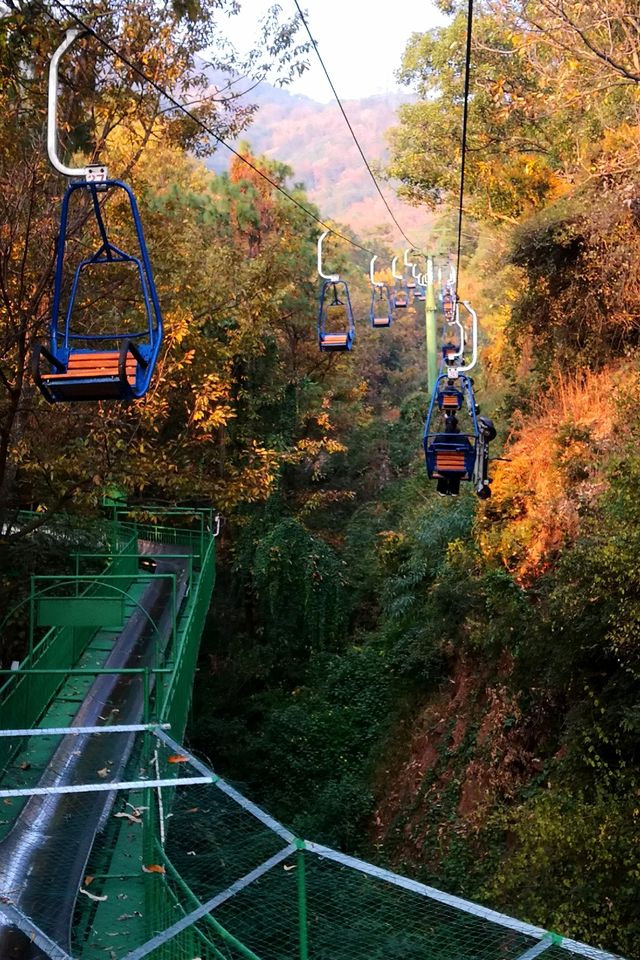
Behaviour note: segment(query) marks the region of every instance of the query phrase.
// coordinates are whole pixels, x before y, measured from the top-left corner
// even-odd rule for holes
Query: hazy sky
[[[421,32],[442,21],[442,17],[428,0],[394,0],[384,3],[380,0],[304,0],[301,6],[308,14],[307,20],[338,93],[344,99],[357,98],[398,89],[393,75],[399,66],[406,43],[412,32]],[[255,36],[257,22],[271,4],[273,0],[241,0],[242,13],[228,21],[228,37],[240,48]],[[321,101],[329,101],[333,96],[315,53],[311,50],[309,70],[288,88],[292,92],[306,95]],[[296,12],[293,0],[278,0],[286,17]]]

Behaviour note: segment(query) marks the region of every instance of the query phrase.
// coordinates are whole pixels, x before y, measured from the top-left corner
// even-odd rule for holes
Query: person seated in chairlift
[[[441,496],[458,496],[460,491],[460,476],[446,476],[438,478],[436,489],[437,493]],[[445,415],[444,434],[460,434],[459,422],[456,415],[453,411]]]
[[[447,291],[444,293],[442,302],[443,306],[443,310],[445,317],[448,321],[452,319],[454,312],[454,301],[451,293]]]

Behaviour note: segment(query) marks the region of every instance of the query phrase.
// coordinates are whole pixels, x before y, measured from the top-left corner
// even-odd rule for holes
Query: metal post
[[[306,890],[305,860],[304,841],[296,840],[297,849],[297,877],[298,899],[299,927],[299,952],[300,960],[308,960],[309,956],[308,949],[307,895]]]
[[[427,286],[425,308],[426,343],[427,356],[428,389],[433,391],[438,375],[438,369],[439,361],[437,353],[437,321],[434,282],[433,259],[430,255],[427,259]]]
[[[150,668],[145,665],[143,679],[143,720],[144,724],[149,724],[150,708],[149,700],[150,692]]]
[[[30,575],[30,591],[29,606],[30,610],[29,617],[29,621],[30,625],[29,630],[29,639],[28,662],[30,668],[33,667],[34,634],[35,626],[35,612],[36,608],[35,603],[35,575]]]
[[[34,590],[35,580],[34,574],[30,576],[30,594],[29,605],[30,609],[29,620],[29,641],[28,664],[30,671],[28,674],[26,683],[27,697],[27,702],[34,702],[34,693],[33,689],[34,679],[31,672],[34,661],[33,655],[34,647],[35,618],[36,612],[35,589]],[[23,710],[23,714],[26,715],[26,710]]]

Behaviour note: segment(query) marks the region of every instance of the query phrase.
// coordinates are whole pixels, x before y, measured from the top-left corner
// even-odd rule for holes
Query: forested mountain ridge
[[[399,244],[403,242],[388,217],[335,102],[323,103],[262,83],[247,95],[258,107],[245,135],[255,152],[288,164],[295,171],[295,180],[303,182],[310,197],[326,215],[351,225],[355,230],[365,233],[381,229]],[[343,102],[346,112],[367,157],[382,169],[388,159],[388,147],[385,137],[387,129],[394,125],[398,108],[410,98],[396,93]],[[396,198],[391,184],[386,189],[396,215],[407,232],[413,231],[423,235],[430,222],[429,211],[408,204]],[[212,168],[222,172],[228,163],[226,151],[222,149],[209,161]]]

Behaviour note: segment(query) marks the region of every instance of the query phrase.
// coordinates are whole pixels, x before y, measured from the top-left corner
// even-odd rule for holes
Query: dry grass
[[[622,369],[610,367],[600,372],[575,376],[556,371],[548,393],[540,401],[535,413],[515,418],[516,425],[506,446],[505,455],[511,461],[497,463],[493,470],[493,498],[487,505],[480,522],[480,537],[486,552],[496,551],[510,571],[521,581],[530,580],[551,564],[562,546],[578,534],[582,509],[594,500],[606,486],[603,471],[607,454],[615,445],[618,393],[622,375]]]

